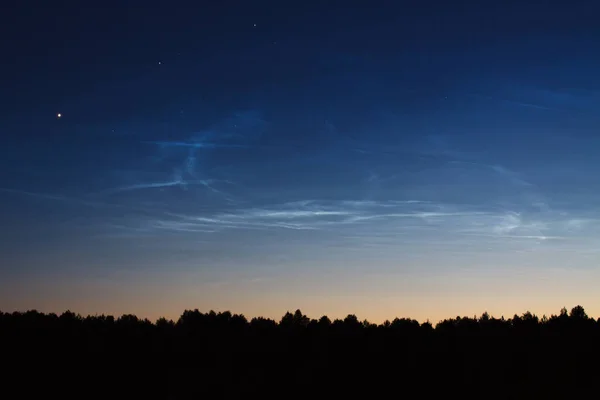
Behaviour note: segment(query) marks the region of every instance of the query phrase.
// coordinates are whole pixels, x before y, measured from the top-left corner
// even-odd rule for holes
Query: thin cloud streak
[[[0,188],[0,192],[36,198],[43,200],[47,200],[67,203],[90,207],[113,208],[125,208],[129,209],[142,210],[141,208],[133,207],[126,205],[115,203],[109,203],[94,201],[78,198],[34,192],[15,189],[7,188]]]
[[[180,187],[186,191],[188,185],[194,185],[203,186],[215,193],[225,195],[225,193],[211,186],[215,183],[232,183],[227,180],[218,180],[208,179],[192,180],[176,179],[171,181],[155,182],[135,184],[131,185],[118,187],[104,190],[100,192],[96,193],[96,195],[106,195],[124,192],[128,192],[140,190],[153,189],[163,189],[173,187]]]
[[[248,145],[226,144],[221,144],[205,142],[196,142],[174,141],[144,141],[141,143],[147,144],[151,144],[156,145],[162,147],[180,147],[200,149],[206,149],[229,148],[248,148],[252,147]]]
[[[227,229],[276,229],[299,230],[321,230],[345,232],[356,228],[364,229],[367,224],[377,231],[377,227],[389,224],[393,221],[412,220],[420,221],[423,226],[439,225],[442,230],[461,225],[461,220],[470,220],[477,217],[488,217],[487,224],[491,222],[491,217],[496,216],[493,212],[476,210],[438,211],[445,208],[458,208],[454,206],[413,201],[393,203],[389,202],[359,201],[320,202],[308,201],[286,203],[268,208],[258,208],[238,209],[201,215],[195,215],[176,213],[169,213],[170,219],[168,223],[155,222],[154,226],[161,229],[193,229],[221,231]],[[412,229],[415,225],[405,222],[388,231],[382,228],[388,234]],[[399,212],[389,212],[394,206]],[[415,208],[424,206],[430,209],[426,210]]]

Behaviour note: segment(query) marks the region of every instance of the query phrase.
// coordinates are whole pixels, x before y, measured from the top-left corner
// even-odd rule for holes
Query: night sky
[[[184,309],[217,310],[276,318],[297,307],[310,316],[342,317],[352,313],[375,322],[401,315],[423,320],[489,312],[497,316],[531,311],[542,315],[581,303],[592,317],[600,314],[600,174],[600,4],[596,1],[236,1],[147,1],[7,1],[0,12],[0,309],[113,314],[134,313],[141,317],[177,317]]]

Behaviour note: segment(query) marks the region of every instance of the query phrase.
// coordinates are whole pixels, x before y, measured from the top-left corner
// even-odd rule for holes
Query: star
[[[255,27],[258,25],[255,23],[252,25]]]
[[[61,112],[60,114],[59,112],[57,115],[57,118],[61,118],[62,116]]]

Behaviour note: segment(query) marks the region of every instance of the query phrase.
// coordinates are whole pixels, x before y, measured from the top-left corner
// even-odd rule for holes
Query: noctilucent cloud
[[[600,313],[597,287],[600,277],[600,44],[596,1],[578,1],[547,7],[530,1],[483,2],[420,4],[409,2],[241,2],[176,6],[151,0],[143,9],[128,1],[94,7],[80,2],[59,6],[42,3],[36,8],[15,5],[0,17],[3,65],[0,162],[0,309],[117,314],[176,318],[184,309],[221,310],[279,318],[285,311],[299,308],[308,315],[338,317],[351,313],[375,322],[401,315],[432,321],[461,314],[556,313],[562,307],[583,304],[592,316]]]

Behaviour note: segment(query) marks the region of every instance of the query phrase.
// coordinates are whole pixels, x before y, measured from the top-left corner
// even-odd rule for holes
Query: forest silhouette
[[[61,398],[152,398],[175,399],[210,398],[369,398],[379,396],[395,398],[571,398],[582,395],[599,395],[596,387],[600,341],[600,320],[588,317],[583,307],[577,306],[569,311],[564,307],[558,315],[540,318],[529,312],[509,318],[496,318],[485,313],[478,317],[459,317],[443,320],[435,325],[401,317],[379,324],[361,321],[354,315],[332,321],[327,316],[312,320],[300,311],[288,312],[278,321],[261,317],[248,319],[243,315],[224,312],[185,310],[176,322],[162,318],[155,322],[129,315],[117,317],[98,315],[84,317],[69,311],[60,314],[46,314],[35,311],[0,313],[0,338],[4,348],[2,353],[4,385],[5,398],[26,398],[53,397],[56,393]]]

